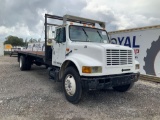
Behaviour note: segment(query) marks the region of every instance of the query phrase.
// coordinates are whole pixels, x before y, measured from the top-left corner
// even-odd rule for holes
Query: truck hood
[[[90,61],[96,60],[100,62],[101,64],[103,60],[104,63],[106,56],[105,58],[106,54],[106,50],[131,50],[133,49],[128,47],[112,44],[99,43],[83,42],[72,42],[72,43],[68,45],[68,48],[73,51],[72,52],[70,55],[74,55],[77,56],[77,59],[84,58],[84,56],[85,56],[89,57],[84,59],[87,59],[85,60],[90,59]]]
[[[117,56],[116,60],[113,60],[112,62],[112,56],[105,56],[109,53],[106,52],[106,50],[129,50],[133,51],[133,49],[128,47],[112,44],[98,43],[80,42],[73,42],[67,46],[70,50],[72,52],[68,52],[66,59],[69,60],[74,61],[74,63],[79,65],[78,69],[80,70],[80,74],[82,74],[82,69],[81,71],[82,66],[102,66],[103,68],[103,72],[95,75],[109,75],[114,74],[129,73],[127,72],[129,71],[122,71],[122,69],[127,69],[131,70],[129,72],[135,72],[134,71],[134,60],[132,65],[127,63],[124,65],[120,65],[115,61],[118,61],[117,58],[120,58],[120,55]],[[130,58],[123,56],[123,59],[130,59],[130,60],[134,58],[134,54],[128,57],[130,57]],[[116,65],[111,65],[109,64],[113,62],[113,63],[116,62]],[[83,74],[85,77],[85,75],[89,76],[89,74]],[[106,59],[108,57],[111,59]],[[113,54],[115,55],[114,51]],[[123,61],[126,62],[126,61],[127,60]],[[93,75],[92,73],[91,75]]]
[[[76,44],[81,45],[83,46],[83,45],[88,47],[92,46],[93,48],[93,46],[98,47],[103,47],[105,49],[119,49],[128,50],[132,50],[132,48],[120,45],[115,44],[111,44],[99,43],[85,42],[75,42],[75,46]],[[72,44],[73,44],[73,43],[72,42]]]

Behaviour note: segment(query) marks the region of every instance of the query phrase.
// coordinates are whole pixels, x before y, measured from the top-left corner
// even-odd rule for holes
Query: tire
[[[45,67],[47,70],[49,66],[47,65],[45,65]]]
[[[34,63],[38,66],[39,66],[43,65],[39,62],[36,62]]]
[[[31,65],[32,65],[30,60],[28,60],[27,63],[27,69],[25,70],[30,70],[31,69]]]
[[[66,99],[70,102],[74,104],[78,103],[80,101],[82,93],[82,87],[79,73],[78,72],[74,67],[69,67],[65,70],[62,80],[63,88]]]
[[[120,92],[127,92],[128,91],[133,87],[134,83],[130,83],[130,84],[119,86],[117,86],[113,87],[114,90]]]
[[[31,63],[30,59],[25,58],[27,57],[21,56],[20,57],[19,66],[21,71],[28,70],[32,69],[31,68]]]

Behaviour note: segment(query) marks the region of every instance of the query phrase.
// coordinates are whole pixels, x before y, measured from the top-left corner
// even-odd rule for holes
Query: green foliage
[[[41,42],[41,38],[37,39],[39,40],[32,38],[30,38],[28,42],[29,43]]]
[[[9,35],[11,36],[6,37],[6,39],[4,43],[5,44],[11,44],[13,46],[27,46],[28,43],[32,43],[39,42],[41,41],[40,37],[37,41],[37,39],[30,38],[27,42],[27,37],[23,42],[23,39],[16,36],[15,36]]]
[[[32,38],[29,40],[29,43],[33,43],[37,42],[37,40]]]
[[[7,37],[4,43],[5,44],[11,44],[13,46],[25,46],[25,41],[24,43],[22,38],[18,38],[17,36],[11,36],[11,35]]]

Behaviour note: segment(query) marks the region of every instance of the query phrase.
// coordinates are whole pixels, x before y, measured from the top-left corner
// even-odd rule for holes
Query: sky
[[[24,39],[36,38],[37,39],[39,38],[44,39],[44,14],[47,13],[56,15],[61,16],[68,14],[97,20],[106,21],[106,31],[112,31],[132,28],[148,26],[156,25],[160,25],[160,17],[159,10],[160,0],[0,0],[0,41],[4,41],[7,36],[12,35],[20,37]]]

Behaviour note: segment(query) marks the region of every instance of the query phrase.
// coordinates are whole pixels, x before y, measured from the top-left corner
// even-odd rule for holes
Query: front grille
[[[108,49],[107,48],[106,53],[107,66],[118,65],[123,65],[132,64],[133,63],[132,54],[132,50],[118,50],[112,49]]]

